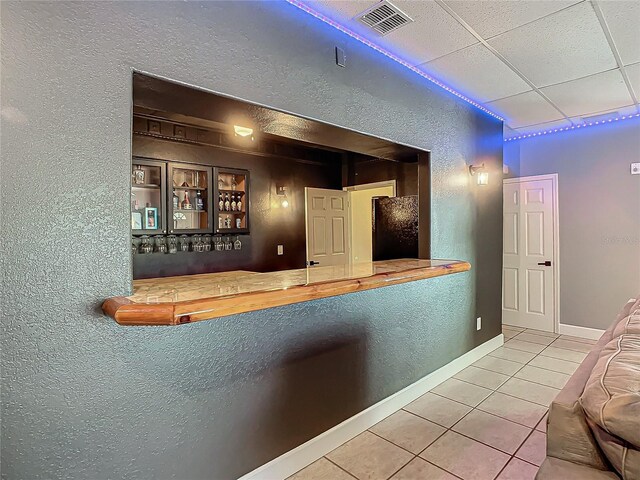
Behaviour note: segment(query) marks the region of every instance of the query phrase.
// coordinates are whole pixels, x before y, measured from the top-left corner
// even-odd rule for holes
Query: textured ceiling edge
[[[503,139],[506,142],[537,137],[550,134],[570,131],[579,129],[581,130],[590,127],[616,123],[621,121],[634,119],[640,117],[640,113],[636,113],[599,121],[590,122],[586,122],[582,124],[573,125],[565,127],[560,127],[542,131],[519,135]]]
[[[285,0],[286,2],[336,29],[389,58],[399,64],[428,80],[437,86],[452,94],[487,114],[499,120],[504,122],[504,118],[488,109],[479,103],[456,91],[439,80],[387,50],[381,47],[370,40],[358,34],[336,21],[311,8],[304,3],[298,0]]]

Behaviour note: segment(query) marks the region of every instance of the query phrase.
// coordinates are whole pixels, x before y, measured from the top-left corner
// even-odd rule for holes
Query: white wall
[[[590,128],[583,131],[559,133],[533,139],[520,140],[517,145],[507,145],[504,151],[505,163],[518,166],[520,176],[558,173],[559,181],[560,264],[560,323],[565,324],[604,329],[608,327],[623,304],[631,297],[640,294],[640,175],[631,176],[630,163],[640,161],[640,120],[629,120],[625,123]]]

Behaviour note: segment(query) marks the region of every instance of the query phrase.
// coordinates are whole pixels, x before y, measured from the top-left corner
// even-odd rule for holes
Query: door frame
[[[559,333],[560,317],[560,258],[559,254],[560,250],[559,245],[559,203],[558,180],[558,173],[547,174],[503,179],[503,184],[509,184],[540,180],[552,180],[553,198],[552,206],[553,218],[553,249],[552,270],[554,278],[553,281],[553,294],[554,333]]]
[[[379,188],[388,186],[392,187],[394,197],[397,196],[397,182],[397,179],[388,180],[363,184],[348,186],[343,187],[343,191],[348,191],[349,213],[349,239],[350,258],[353,250],[353,244],[352,240],[353,234],[353,225],[351,224],[352,218],[352,209],[351,192],[360,191]]]
[[[373,189],[388,186],[393,186],[393,195],[397,197],[397,179],[392,179],[394,180],[389,180],[357,185],[343,187],[343,191],[360,191],[369,189]]]

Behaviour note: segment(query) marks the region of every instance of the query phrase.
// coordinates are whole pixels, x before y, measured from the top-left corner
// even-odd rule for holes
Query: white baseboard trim
[[[239,480],[264,480],[285,479],[301,469],[317,460],[344,443],[413,401],[439,384],[446,380],[500,346],[504,344],[504,336],[500,334],[394,394],[384,399],[307,442],[242,476]]]
[[[573,336],[588,339],[597,340],[601,337],[605,330],[564,324],[559,324],[559,329],[558,333],[560,334]]]

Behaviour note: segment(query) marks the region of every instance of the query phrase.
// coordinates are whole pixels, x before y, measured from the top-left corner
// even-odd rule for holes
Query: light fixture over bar
[[[253,134],[253,129],[248,127],[238,126],[240,125],[234,125],[234,131],[237,136],[245,137],[250,136]]]
[[[537,137],[550,134],[575,130],[581,130],[587,127],[610,124],[625,120],[629,120],[640,117],[640,113],[636,113],[599,121],[588,122],[581,124],[562,127],[536,132],[505,138],[505,142],[530,138]]]
[[[304,3],[298,0],[285,0],[290,4],[309,14],[327,24],[391,59],[399,64],[416,73],[434,84],[500,121],[504,121],[504,118],[491,111],[485,107],[453,89],[429,74],[396,55],[346,27],[340,23],[313,9]]]

